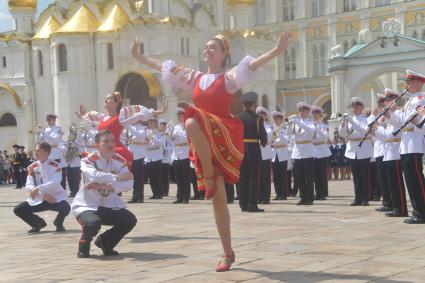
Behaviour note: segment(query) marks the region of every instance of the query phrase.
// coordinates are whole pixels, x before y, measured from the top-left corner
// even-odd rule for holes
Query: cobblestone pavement
[[[25,190],[16,190],[11,186],[0,186],[0,281],[9,282],[199,282],[301,282],[305,283],[324,282],[425,282],[425,225],[404,225],[401,218],[388,218],[374,210],[380,203],[372,202],[370,207],[350,207],[353,191],[351,181],[331,181],[330,186],[330,198],[326,201],[318,201],[312,206],[295,206],[297,199],[293,198],[287,201],[274,201],[269,205],[260,206],[266,209],[266,213],[241,213],[237,204],[230,204],[233,242],[236,254],[236,262],[231,272],[217,273],[213,269],[221,253],[220,246],[212,215],[212,207],[210,201],[193,201],[189,204],[170,204],[175,198],[148,201],[143,204],[132,204],[128,207],[138,218],[138,223],[134,230],[121,241],[117,248],[121,255],[112,258],[103,256],[100,250],[93,245],[90,259],[76,259],[77,243],[80,236],[80,226],[71,214],[65,221],[66,233],[56,233],[52,222],[55,216],[54,212],[44,212],[40,214],[49,225],[37,235],[27,235],[28,226],[13,214],[13,206],[26,198]],[[175,196],[175,185],[171,186],[171,194]],[[123,196],[129,200],[129,193]],[[151,191],[147,185],[145,191]]]

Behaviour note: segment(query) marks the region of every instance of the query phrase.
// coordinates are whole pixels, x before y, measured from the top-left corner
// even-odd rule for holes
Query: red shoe
[[[232,255],[223,255],[222,258],[216,267],[216,272],[224,272],[229,271],[231,266],[235,261],[235,254],[233,251]]]
[[[212,176],[208,177],[204,177],[205,181],[207,179],[213,179],[213,184],[211,188],[206,188],[205,193],[205,199],[209,200],[210,199],[214,196],[217,190],[217,180],[219,176],[219,171],[216,167],[212,167],[214,168],[214,173]]]

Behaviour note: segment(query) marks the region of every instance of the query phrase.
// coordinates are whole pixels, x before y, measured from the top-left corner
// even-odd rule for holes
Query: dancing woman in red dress
[[[285,51],[290,41],[290,32],[280,34],[276,47],[257,58],[246,56],[235,68],[225,72],[225,63],[229,53],[229,47],[227,41],[221,36],[216,36],[207,42],[203,51],[204,59],[208,66],[207,74],[181,67],[172,61],[161,61],[139,53],[137,49],[139,45],[138,38],[134,40],[131,50],[132,55],[140,62],[162,73],[162,81],[174,87],[187,91],[193,92],[194,107],[186,105],[185,118],[185,125],[189,138],[191,150],[190,157],[196,168],[200,188],[206,189],[206,199],[212,198],[215,220],[222,244],[224,255],[217,266],[216,271],[227,271],[235,260],[235,255],[231,245],[230,218],[225,189],[225,181],[231,184],[235,183],[239,180],[240,164],[243,158],[243,124],[231,115],[230,110],[232,95],[238,91],[243,85],[255,79],[257,73],[257,69],[266,64],[280,54]]]
[[[84,120],[98,123],[98,131],[107,129],[112,132],[115,139],[115,152],[119,154],[127,160],[127,164],[130,165],[133,159],[132,155],[122,143],[122,139],[121,137],[124,126],[134,123],[140,120],[148,121],[152,117],[166,112],[167,102],[165,102],[163,110],[157,111],[138,105],[129,106],[122,108],[122,98],[120,93],[116,91],[107,95],[105,99],[104,107],[109,115],[107,115],[94,111],[87,112],[83,106],[80,106],[80,112],[76,115]]]

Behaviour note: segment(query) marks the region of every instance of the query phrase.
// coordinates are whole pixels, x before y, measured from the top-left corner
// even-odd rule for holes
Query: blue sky
[[[12,29],[12,22],[11,17],[8,10],[7,0],[0,0],[0,32],[8,31]],[[38,0],[37,15],[46,8],[49,4],[53,2],[53,0]]]

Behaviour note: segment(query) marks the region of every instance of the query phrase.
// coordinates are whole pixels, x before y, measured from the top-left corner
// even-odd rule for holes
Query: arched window
[[[266,94],[264,94],[263,96],[262,94],[261,105],[261,106],[266,107],[264,108],[268,109],[268,98]]]
[[[295,5],[294,4],[294,0],[282,0],[282,20],[285,21],[290,21],[294,20],[294,10]]]
[[[353,39],[352,42],[352,47],[356,46],[357,44],[357,43],[356,39]]]
[[[422,33],[422,40],[425,40],[425,30],[423,30]]]
[[[316,45],[314,45],[312,50],[313,60],[313,76],[319,76],[320,72],[320,60],[319,53],[318,49]]]
[[[0,127],[16,126],[17,124],[17,122],[15,118],[12,114],[8,113],[5,113],[0,119]]]
[[[323,42],[320,46],[320,75],[323,76],[326,74],[326,48],[324,43]]]
[[[295,48],[291,48],[290,51],[286,50],[284,56],[284,79],[288,80],[289,79],[295,79],[296,77],[296,52]]]
[[[352,11],[356,10],[356,0],[343,0],[343,11],[345,12]]]
[[[113,47],[112,43],[108,43],[107,46],[107,58],[108,66],[108,70],[112,70],[114,67],[114,56]]]
[[[391,4],[391,0],[375,0],[375,7],[389,5]]]
[[[311,17],[315,17],[322,16],[325,14],[325,1],[323,0],[311,0]]]
[[[257,0],[256,3],[256,23],[257,25],[261,25],[266,23],[266,11],[265,7],[266,5],[266,1],[262,0]]]
[[[38,65],[38,75],[41,76],[42,76],[44,72],[43,67],[43,59],[41,50],[39,50],[37,51]]]
[[[59,68],[59,72],[68,71],[67,60],[67,52],[66,47],[64,44],[60,44],[58,47],[58,56]]]

